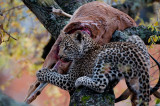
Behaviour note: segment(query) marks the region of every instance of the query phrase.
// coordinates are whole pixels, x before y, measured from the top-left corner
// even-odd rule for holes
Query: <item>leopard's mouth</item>
[[[63,57],[60,57],[60,60],[64,63],[73,61],[71,59]]]

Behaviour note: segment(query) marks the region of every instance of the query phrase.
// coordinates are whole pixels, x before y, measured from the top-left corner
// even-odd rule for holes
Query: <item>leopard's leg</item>
[[[108,83],[108,78],[107,80],[103,74],[101,75],[93,76],[93,78],[92,78],[85,76],[81,77],[76,80],[75,85],[76,88],[80,86],[85,86],[97,92],[102,93],[104,92],[104,90],[106,87]],[[101,79],[97,79],[96,77],[103,77]]]
[[[114,71],[116,70],[111,70],[107,72],[109,73],[100,73],[103,71],[99,72],[98,70],[100,69],[97,69],[97,71],[94,71],[94,74],[92,78],[90,78],[86,76],[81,77],[77,79],[75,83],[75,87],[84,86],[85,86],[97,92],[102,93],[103,93],[107,86],[108,86],[109,82],[115,80],[115,78],[117,79],[123,77],[123,75],[120,71],[119,73],[118,70]]]
[[[43,82],[45,82],[50,83],[59,87],[66,90],[70,91],[74,89],[74,78],[73,80],[72,75],[68,74],[63,75],[55,72],[53,70],[44,68],[44,69],[38,71],[36,75],[38,79],[38,81]]]
[[[134,77],[134,75],[132,78],[132,75],[127,74],[129,73],[125,73],[125,77],[126,83],[128,87],[132,93],[131,99],[132,103],[133,106],[147,106],[149,105],[149,101],[150,97],[149,99],[150,91],[149,78],[149,74],[147,72],[139,71],[140,73],[139,72],[138,76]]]
[[[104,61],[105,60],[101,57],[103,56],[98,56],[100,57],[96,60],[96,64],[93,70],[93,74],[92,78],[90,78],[86,76],[81,77],[77,79],[75,83],[75,87],[84,86],[85,86],[97,92],[102,93],[103,93],[105,89],[108,85],[111,80],[112,82],[115,78],[117,79],[124,76],[123,75],[123,74],[117,70],[113,70],[110,68],[110,64]]]

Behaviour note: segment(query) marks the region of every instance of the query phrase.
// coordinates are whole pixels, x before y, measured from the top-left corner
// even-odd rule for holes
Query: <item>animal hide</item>
[[[102,2],[96,1],[94,1],[86,4],[78,8],[75,12],[70,20],[70,22],[64,27],[63,31],[66,33],[72,33],[77,30],[85,31],[90,34],[91,37],[98,43],[102,45],[103,45],[109,42],[112,37],[112,33],[113,34],[115,30],[123,30],[129,27],[136,26],[136,24],[132,18],[126,14],[106,4]],[[59,42],[64,38],[62,37],[66,35],[64,34],[60,34],[54,45],[53,45],[51,50],[45,60],[43,67],[45,67],[49,68],[58,61],[59,61],[58,54],[58,46]],[[58,69],[58,72],[62,74],[65,74],[67,71],[70,63],[65,63],[61,62],[61,64]]]

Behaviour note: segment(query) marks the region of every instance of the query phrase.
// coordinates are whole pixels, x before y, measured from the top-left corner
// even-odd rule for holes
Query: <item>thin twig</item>
[[[10,39],[10,37],[15,40],[18,40],[12,36],[11,35],[10,33],[5,30],[6,29],[1,28],[9,37]]]
[[[12,12],[8,12],[9,16],[8,20],[7,21],[6,27],[10,27],[9,26],[11,23],[11,19],[14,13],[14,11],[10,11]]]
[[[9,9],[2,12],[3,13],[10,11],[14,9],[20,9],[26,6],[24,5],[18,5],[20,6],[16,6]]]

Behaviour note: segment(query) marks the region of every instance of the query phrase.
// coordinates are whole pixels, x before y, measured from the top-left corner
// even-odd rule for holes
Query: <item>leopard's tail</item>
[[[159,77],[157,84],[153,88],[151,88],[151,90],[150,90],[150,96],[151,94],[154,94],[155,91],[157,91],[159,88],[160,87],[160,76]],[[152,58],[155,62],[156,63],[159,69],[159,73],[160,73],[160,63],[153,57],[149,54],[151,58]],[[160,74],[159,75],[160,75]]]

